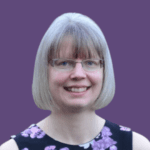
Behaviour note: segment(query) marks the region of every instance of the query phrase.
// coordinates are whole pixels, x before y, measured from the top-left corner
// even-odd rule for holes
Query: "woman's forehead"
[[[63,58],[68,58],[72,59],[77,58],[86,59],[87,58],[99,58],[99,56],[95,54],[96,55],[93,55],[90,57],[89,54],[86,54],[82,52],[81,53],[79,52],[76,54],[74,51],[76,50],[70,49],[69,51],[67,50],[60,50],[60,53],[58,57]]]

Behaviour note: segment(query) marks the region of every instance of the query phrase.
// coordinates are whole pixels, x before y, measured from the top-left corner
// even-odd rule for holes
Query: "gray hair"
[[[35,103],[40,109],[49,110],[54,106],[52,102],[52,98],[49,89],[49,84],[48,79],[49,81],[48,69],[49,61],[59,55],[60,48],[64,38],[70,34],[73,39],[73,46],[74,52],[72,57],[77,58],[79,53],[83,52],[88,51],[88,56],[85,57],[92,57],[93,53],[94,53],[93,46],[99,56],[99,57],[104,59],[104,74],[103,85],[100,93],[98,97],[93,106],[93,109],[96,110],[100,109],[106,106],[110,103],[114,96],[115,92],[115,81],[113,68],[112,61],[108,46],[105,38],[101,30],[97,24],[92,20],[88,17],[78,13],[65,13],[55,19],[46,32],[42,39],[38,49],[35,62],[33,78],[32,89],[33,98]]]

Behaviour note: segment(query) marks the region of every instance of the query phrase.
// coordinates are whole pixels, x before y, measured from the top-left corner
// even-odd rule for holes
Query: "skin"
[[[86,143],[98,135],[101,130],[104,126],[105,120],[96,115],[94,109],[93,111],[92,106],[99,95],[102,87],[103,77],[103,68],[99,68],[97,71],[89,72],[85,71],[82,67],[81,63],[76,63],[75,67],[72,71],[68,72],[60,72],[50,65],[49,66],[49,88],[53,98],[52,100],[59,109],[53,109],[51,115],[49,116],[43,121],[44,123],[39,124],[45,131],[50,136],[59,141],[65,143],[74,145]],[[65,86],[76,85],[76,84],[81,85],[86,85],[91,87],[84,96],[76,97],[69,94],[63,87]],[[70,58],[72,51],[72,46],[71,41],[65,40],[61,49],[60,58]],[[82,58],[79,58],[75,60],[81,62]],[[95,58],[99,58],[97,54]]]

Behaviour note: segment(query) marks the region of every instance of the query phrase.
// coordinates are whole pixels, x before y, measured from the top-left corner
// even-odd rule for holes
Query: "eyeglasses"
[[[102,67],[103,67],[104,63],[104,60],[102,59],[89,59],[83,60],[80,62],[70,59],[65,59],[59,58],[61,59],[53,59],[49,61],[52,67],[53,67],[58,70],[63,71],[69,71],[73,70],[76,64],[77,63],[81,63],[84,70],[87,71],[95,71]]]

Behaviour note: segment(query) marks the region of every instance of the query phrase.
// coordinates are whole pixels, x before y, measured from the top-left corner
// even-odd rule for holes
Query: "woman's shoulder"
[[[132,131],[132,129],[128,127],[120,125],[117,124],[109,121],[107,121],[111,127],[111,129],[118,131],[118,130],[121,131],[121,134],[119,135],[124,136],[122,137],[128,139],[128,141],[133,140],[132,141],[132,144],[133,150],[150,150],[150,141],[144,136],[134,131]],[[129,139],[130,138],[130,140]]]
[[[19,149],[14,139],[11,139],[7,141],[0,146],[0,150],[19,150]]]
[[[147,138],[140,134],[136,132],[132,131],[133,135],[133,150],[150,150],[150,142]]]

